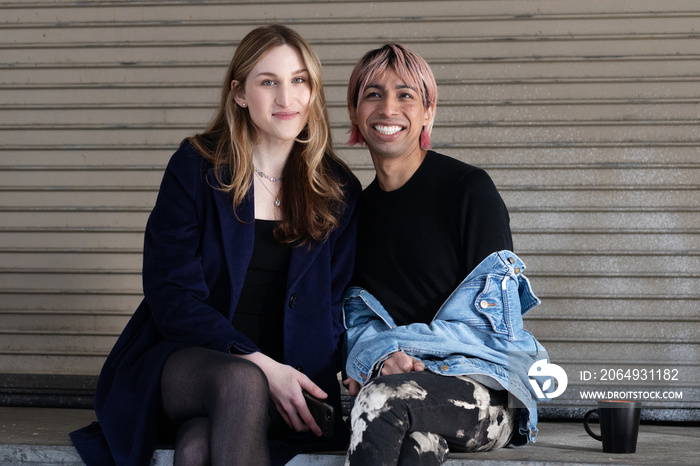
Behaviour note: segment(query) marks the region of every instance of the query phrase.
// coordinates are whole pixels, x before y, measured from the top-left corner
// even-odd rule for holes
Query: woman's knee
[[[230,357],[216,373],[212,386],[213,391],[212,396],[220,402],[229,403],[235,403],[243,400],[247,404],[253,400],[261,400],[266,407],[269,396],[269,388],[268,381],[263,371],[255,364],[247,360],[235,357]]]

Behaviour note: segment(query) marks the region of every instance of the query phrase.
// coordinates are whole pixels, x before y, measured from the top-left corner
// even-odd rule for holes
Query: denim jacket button
[[[515,262],[514,256],[513,258],[512,256],[508,258],[509,262],[512,264],[516,263]]]
[[[485,300],[482,300],[480,303],[480,307],[484,309],[488,308],[489,307],[489,303]]]
[[[441,364],[440,370],[444,372],[447,372],[449,369],[450,368],[449,365],[445,364],[443,364],[442,366]]]
[[[521,271],[519,267],[516,267],[514,270],[515,274],[519,274],[520,272]]]

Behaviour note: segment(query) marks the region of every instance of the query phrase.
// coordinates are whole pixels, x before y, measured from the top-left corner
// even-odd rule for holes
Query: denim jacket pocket
[[[506,293],[502,291],[503,276],[489,274],[486,278],[482,291],[476,295],[473,305],[477,312],[485,318],[490,325],[490,328],[497,337],[513,339],[512,330],[507,319],[507,312],[506,308],[508,305]]]

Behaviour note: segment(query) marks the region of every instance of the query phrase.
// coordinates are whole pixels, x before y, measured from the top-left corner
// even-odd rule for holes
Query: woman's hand
[[[259,352],[238,356],[253,362],[263,370],[268,380],[271,399],[285,421],[290,427],[299,432],[311,430],[316,436],[322,436],[322,431],[313,418],[309,410],[303,395],[302,390],[306,391],[317,398],[324,399],[328,396],[322,389],[315,384],[304,374],[288,365],[282,364]]]

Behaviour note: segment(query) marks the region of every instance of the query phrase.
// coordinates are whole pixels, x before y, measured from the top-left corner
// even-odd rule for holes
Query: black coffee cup
[[[603,400],[598,402],[598,409],[588,411],[584,417],[584,427],[587,433],[596,440],[602,441],[604,453],[634,453],[636,449],[641,409],[641,402],[618,400]],[[588,422],[590,415],[598,412],[601,434],[594,433],[590,428]]]

